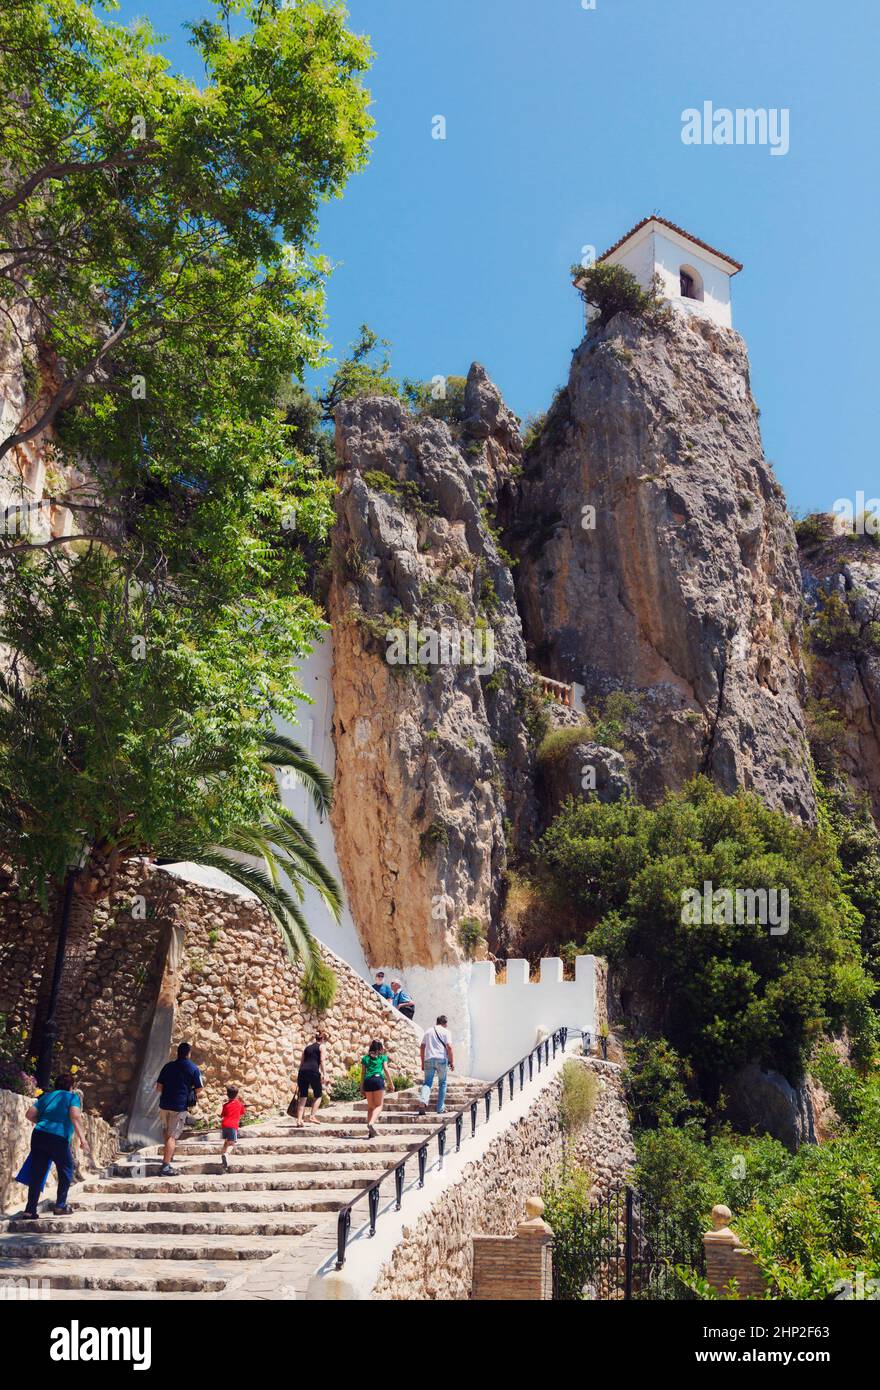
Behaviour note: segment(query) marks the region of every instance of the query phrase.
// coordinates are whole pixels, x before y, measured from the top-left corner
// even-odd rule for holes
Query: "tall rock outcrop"
[[[508,841],[528,836],[534,814],[530,748],[520,712],[530,684],[511,574],[493,539],[489,510],[521,452],[516,423],[479,366],[469,374],[462,421],[452,423],[411,413],[396,399],[372,398],[343,402],[336,414],[336,443],[340,473],[328,608],[333,631],[336,773],[333,819],[339,863],[369,963],[414,967],[454,966],[493,941]]]
[[[808,664],[811,695],[810,724],[815,756],[826,771],[839,772],[869,797],[874,817],[880,822],[880,552],[871,535],[835,535],[831,518],[810,518],[814,540],[809,542],[810,526],[798,529],[803,534],[801,564],[810,649]]]
[[[808,821],[815,816],[801,705],[805,687],[801,656],[800,587],[795,543],[782,492],[763,456],[744,343],[736,333],[702,319],[670,314],[666,323],[650,326],[620,313],[605,327],[592,328],[574,355],[568,386],[559,393],[534,444],[526,453],[524,473],[506,520],[507,545],[518,554],[517,591],[528,651],[545,675],[584,685],[586,705],[602,715],[609,693],[627,691],[627,741],[636,796],[651,802],[698,771],[709,773],[724,789],[754,788],[767,803]]]

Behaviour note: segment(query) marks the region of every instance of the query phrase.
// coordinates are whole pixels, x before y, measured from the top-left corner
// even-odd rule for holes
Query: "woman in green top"
[[[389,1059],[382,1040],[375,1039],[370,1043],[368,1051],[361,1059],[361,1094],[366,1100],[368,1137],[373,1138],[377,1135],[375,1124],[380,1118],[383,1106],[386,1084],[390,1091],[394,1091],[393,1081],[388,1065]]]

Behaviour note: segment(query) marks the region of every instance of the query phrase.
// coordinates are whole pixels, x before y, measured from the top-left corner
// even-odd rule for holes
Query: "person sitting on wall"
[[[392,1005],[400,1012],[409,1019],[414,1019],[415,1005],[411,997],[403,988],[400,980],[392,980],[391,986],[392,992]]]
[[[390,1002],[393,1000],[393,992],[389,985],[385,984],[385,973],[382,971],[377,971],[373,986],[374,990],[383,998]]]

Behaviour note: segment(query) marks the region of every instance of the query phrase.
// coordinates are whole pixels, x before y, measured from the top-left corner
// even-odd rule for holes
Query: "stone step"
[[[385,1136],[387,1142],[383,1143],[381,1134],[375,1139],[368,1138],[363,1127],[359,1126],[355,1137],[342,1140],[327,1135],[316,1127],[301,1135],[294,1142],[279,1138],[277,1145],[274,1141],[264,1150],[259,1147],[248,1152],[269,1155],[274,1153],[299,1155],[308,1154],[367,1154],[378,1151],[404,1151],[411,1146],[408,1132],[394,1136]],[[172,1166],[184,1166],[183,1159],[198,1158],[220,1161],[217,1155],[200,1149],[188,1154],[179,1149]],[[120,1162],[117,1166],[127,1171],[137,1169],[138,1159],[144,1155],[136,1155]],[[145,1166],[152,1174],[158,1174],[160,1163],[155,1159],[148,1156]],[[229,1154],[230,1165],[235,1167],[246,1155],[245,1150]],[[377,1128],[384,1132],[385,1127],[381,1123]]]
[[[294,1190],[290,1196],[278,1191],[260,1191],[235,1193],[227,1191],[211,1194],[147,1191],[136,1196],[121,1194],[82,1194],[78,1197],[75,1214],[102,1213],[112,1216],[118,1213],[169,1213],[254,1214],[294,1213],[302,1211],[331,1211],[353,1199],[375,1179],[371,1176],[355,1179],[350,1172],[327,1176],[337,1180],[306,1190]]]
[[[57,1285],[51,1289],[51,1302],[70,1301],[80,1302],[97,1301],[105,1302],[134,1301],[144,1302],[147,1296],[151,1302],[166,1300],[180,1302],[180,1291],[162,1292],[151,1289],[145,1289],[139,1284],[125,1290],[114,1288],[109,1290],[104,1288],[57,1287]],[[189,1300],[214,1298],[219,1290],[192,1289],[187,1291]],[[221,1291],[225,1286],[225,1282],[220,1285]]]
[[[173,1242],[163,1235],[127,1234],[123,1237],[95,1234],[74,1235],[33,1236],[13,1234],[0,1236],[0,1263],[13,1260],[50,1262],[54,1259],[62,1260],[113,1261],[120,1263],[144,1259],[148,1260],[230,1262],[266,1259],[283,1245],[284,1237],[266,1238],[255,1236],[244,1236],[234,1239],[222,1236],[179,1236]]]
[[[241,1152],[230,1159],[230,1166],[241,1172],[272,1172],[293,1156],[307,1155],[317,1151],[307,1142],[298,1143],[292,1141],[278,1147],[249,1153]],[[376,1126],[377,1132],[375,1141],[392,1150],[403,1152],[422,1139],[430,1139],[435,1133],[438,1126],[419,1124],[401,1126],[387,1125],[381,1122]],[[219,1157],[182,1154],[178,1158],[176,1154],[172,1167],[184,1175],[199,1173],[222,1173],[224,1169]],[[145,1161],[140,1159],[126,1160],[112,1165],[112,1176],[127,1176],[133,1173],[151,1177],[160,1177],[160,1161],[148,1157]],[[364,1152],[357,1149],[349,1150],[347,1141],[333,1144],[331,1140],[349,1141],[368,1137],[364,1128],[359,1134],[353,1130],[345,1131],[340,1134],[323,1132],[323,1152],[330,1153]]]
[[[44,1235],[66,1237],[73,1235],[96,1234],[199,1236],[289,1237],[305,1234],[312,1230],[319,1216],[339,1209],[359,1193],[354,1190],[335,1190],[332,1197],[324,1196],[305,1201],[296,1213],[285,1214],[270,1210],[259,1213],[195,1212],[177,1211],[153,1212],[82,1208],[67,1217],[47,1216],[26,1224],[27,1238]],[[0,1228],[0,1233],[22,1235],[23,1223],[12,1220]]]
[[[30,1281],[45,1281],[54,1299],[56,1290],[99,1291],[123,1292],[133,1296],[162,1293],[178,1297],[180,1293],[219,1292],[225,1288],[231,1275],[231,1269],[185,1261],[169,1261],[159,1258],[128,1263],[122,1259],[116,1264],[103,1261],[93,1264],[80,1260],[29,1260],[26,1266],[0,1258],[0,1281],[6,1278],[26,1278]]]
[[[307,1190],[321,1184],[303,1181],[304,1173],[286,1171],[261,1175],[231,1173],[222,1175],[167,1178],[154,1183],[146,1179],[108,1179],[103,1182],[86,1184],[84,1189],[86,1193],[148,1195],[162,1195],[168,1193],[185,1193],[262,1192]],[[399,1160],[399,1155],[384,1155],[381,1163],[366,1163],[353,1161],[344,1171],[339,1163],[325,1175],[334,1187],[341,1178],[352,1186],[368,1186],[373,1180]],[[365,1181],[361,1183],[352,1175],[351,1167],[364,1170]]]
[[[281,1172],[318,1172],[338,1166],[342,1168],[347,1167],[351,1159],[369,1160],[372,1151],[350,1153],[344,1150],[328,1150],[319,1157],[312,1150],[305,1150],[242,1158],[230,1165],[228,1172],[243,1176],[272,1175]],[[180,1177],[210,1176],[221,1177],[228,1175],[220,1164],[212,1161],[185,1158],[173,1166],[175,1174]],[[162,1176],[158,1168],[147,1168],[144,1172],[136,1168],[118,1167],[111,1178],[129,1178],[141,1182],[148,1181],[160,1184],[173,1180],[173,1176]],[[403,1143],[391,1150],[395,1162],[413,1145]],[[412,1143],[419,1142],[415,1135]]]

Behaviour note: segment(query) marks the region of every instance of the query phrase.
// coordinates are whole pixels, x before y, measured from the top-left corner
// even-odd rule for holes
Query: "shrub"
[[[544,766],[550,766],[562,761],[571,749],[592,739],[592,731],[586,720],[576,725],[566,726],[550,730],[543,738],[537,752],[537,761]]]
[[[860,643],[860,624],[853,618],[846,600],[836,592],[827,593],[820,590],[822,606],[809,625],[809,634],[811,642],[822,650],[845,654],[850,652]]]
[[[302,998],[307,1008],[322,1015],[332,1004],[337,994],[337,978],[333,969],[322,960],[309,966],[304,976],[301,989]]]
[[[798,545],[801,549],[808,549],[821,544],[833,534],[833,523],[831,518],[824,514],[812,514],[794,521],[794,530]]]
[[[361,1066],[359,1062],[352,1065],[344,1076],[337,1078],[332,1084],[330,1090],[331,1101],[350,1101],[360,1098],[361,1092]]]
[[[433,821],[419,836],[419,861],[425,861],[438,846],[447,846],[449,841],[448,826],[442,821]]]
[[[749,792],[728,797],[704,778],[696,778],[652,809],[627,801],[609,805],[570,798],[538,844],[538,865],[562,897],[582,914],[590,949],[619,965],[636,958],[651,975],[653,992],[665,1010],[664,1033],[670,1044],[693,1066],[703,1098],[712,1099],[725,1076],[747,1062],[758,1061],[796,1077],[822,1028],[848,1025],[858,1037],[871,1038],[875,1020],[869,1006],[876,987],[864,964],[859,943],[860,914],[847,892],[835,837],[828,824],[815,829],[796,824]],[[682,921],[682,893],[709,880],[717,888],[786,889],[789,899],[787,931],[781,936],[751,922],[693,925]]]
[[[469,916],[461,919],[458,928],[458,941],[468,958],[473,958],[477,949],[484,940],[486,935],[485,928],[481,920],[475,917]]]
[[[5,1015],[0,1014],[0,1090],[6,1090],[27,1096],[35,1096],[37,1089],[36,1079],[33,1073],[35,1059],[27,1055],[27,1037],[25,1032],[11,1028]]]
[[[586,1297],[584,1290],[604,1255],[610,1254],[613,1241],[607,1223],[588,1223],[585,1219],[590,1207],[591,1180],[584,1169],[564,1167],[549,1174],[544,1181],[542,1194],[545,1205],[544,1217],[554,1234],[554,1257],[559,1279],[558,1297],[563,1300],[578,1301]]]
[[[576,280],[578,289],[586,303],[598,309],[600,326],[605,327],[617,313],[624,312],[641,319],[648,319],[661,309],[661,300],[655,285],[647,292],[641,287],[633,274],[621,266],[599,262],[586,269],[578,265],[572,267],[572,273]]]
[[[628,1068],[624,1074],[624,1091],[634,1126],[642,1131],[667,1126],[683,1128],[702,1119],[703,1107],[689,1096],[688,1086],[693,1086],[693,1071],[663,1038],[655,1040],[640,1039],[627,1048]]]
[[[560,1117],[563,1130],[568,1136],[574,1136],[584,1126],[593,1114],[598,1094],[598,1082],[594,1073],[581,1063],[570,1060],[563,1065],[560,1107]]]
[[[464,419],[465,413],[464,397],[467,377],[451,375],[445,378],[445,396],[434,397],[434,384],[430,382],[421,383],[405,380],[403,384],[404,394],[413,410],[420,415],[444,421],[456,434]]]

